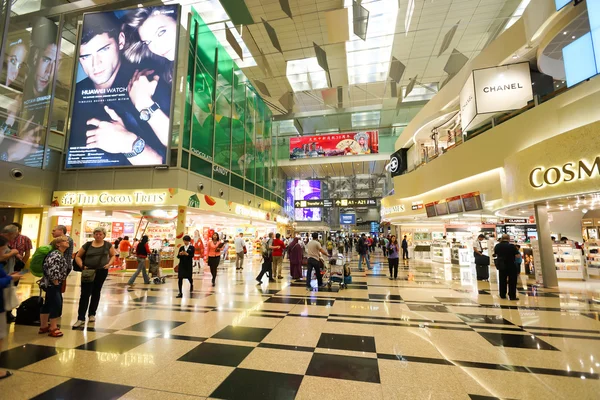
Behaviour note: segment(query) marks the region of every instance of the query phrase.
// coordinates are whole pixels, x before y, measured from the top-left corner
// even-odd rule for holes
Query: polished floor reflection
[[[488,282],[475,282],[457,267],[412,259],[403,265],[398,280],[390,280],[382,254],[375,254],[372,271],[358,272],[356,256],[352,263],[353,281],[347,288],[329,287],[307,291],[304,281],[282,280],[257,286],[254,278],[260,269],[258,260],[247,261],[243,272],[236,272],[233,264],[221,264],[216,287],[211,286],[209,272],[195,275],[193,293],[184,285],[184,297],[177,300],[177,280],[170,278],[165,285],[144,285],[141,280],[132,289],[125,286],[128,278],[122,272],[109,275],[95,323],[87,323],[84,330],[69,329],[76,317],[79,289],[77,274],[69,278],[62,321],[64,337],[56,339],[36,333],[39,328],[12,324],[0,356],[0,367],[14,371],[13,377],[0,381],[0,399],[192,399],[203,398],[230,399],[542,399],[597,399],[600,392],[600,281],[564,282],[555,290],[542,289],[520,277],[518,302],[500,299],[494,274]],[[37,294],[32,279],[26,279],[18,286],[22,298]],[[284,263],[284,275],[289,275],[289,266]]]

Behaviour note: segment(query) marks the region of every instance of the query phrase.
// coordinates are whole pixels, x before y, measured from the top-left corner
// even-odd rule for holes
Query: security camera
[[[258,203],[258,208],[262,207],[261,206],[261,203]]]
[[[220,197],[223,197],[224,193],[225,192],[221,189],[220,188],[219,193]]]
[[[198,190],[201,191],[205,188],[204,187],[203,183],[199,183],[198,186]]]
[[[252,201],[250,199],[249,201],[248,199],[247,204],[250,205]]]
[[[24,175],[23,173],[20,169],[14,168],[10,171],[10,176],[16,180],[20,180],[23,179]]]

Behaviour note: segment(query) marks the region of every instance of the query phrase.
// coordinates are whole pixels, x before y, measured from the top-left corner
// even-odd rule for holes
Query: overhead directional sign
[[[378,198],[354,198],[352,199],[330,199],[308,200],[297,200],[293,203],[295,208],[316,208],[320,207],[324,208],[339,207],[370,207],[368,206],[376,207]]]

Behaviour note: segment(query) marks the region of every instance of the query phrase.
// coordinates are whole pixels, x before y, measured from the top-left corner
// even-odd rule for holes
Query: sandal
[[[6,371],[6,372],[4,376],[0,376],[0,380],[7,378],[13,375],[13,373],[9,371]]]
[[[63,333],[58,329],[54,329],[56,330],[51,330],[48,336],[58,338],[63,336]]]
[[[50,328],[49,326],[45,328],[40,328],[38,332],[38,334],[45,334],[50,332]]]

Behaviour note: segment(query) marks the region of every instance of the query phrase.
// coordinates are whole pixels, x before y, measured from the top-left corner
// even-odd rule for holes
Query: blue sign
[[[356,215],[354,214],[340,214],[340,224],[343,225],[354,225],[356,222]]]
[[[573,0],[555,0],[556,10],[558,11],[562,9],[564,7]]]
[[[370,232],[373,233],[378,233],[380,228],[380,224],[375,222],[371,222],[371,228]]]
[[[600,73],[600,1],[587,1],[588,16],[591,32],[582,36],[563,48],[562,52],[565,68],[567,87],[571,87]],[[557,6],[564,1],[557,0]]]

